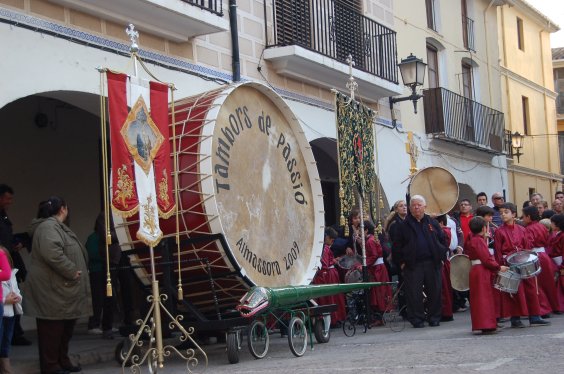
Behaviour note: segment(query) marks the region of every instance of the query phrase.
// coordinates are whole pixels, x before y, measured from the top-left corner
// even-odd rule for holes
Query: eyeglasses
[[[503,197],[493,197],[492,199],[496,200],[503,199]]]

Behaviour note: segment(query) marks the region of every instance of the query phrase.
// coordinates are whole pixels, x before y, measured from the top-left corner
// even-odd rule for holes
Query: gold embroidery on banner
[[[156,232],[157,224],[155,218],[155,209],[152,203],[152,196],[148,196],[147,199],[147,203],[143,205],[144,211],[145,209],[145,214],[143,223],[143,227],[153,236],[154,236]]]
[[[127,173],[127,167],[124,163],[117,171],[118,175],[117,188],[115,192],[115,198],[119,201],[124,208],[128,207],[127,203],[127,199],[132,198],[133,196],[133,182],[131,178]]]
[[[164,206],[168,207],[170,203],[169,201],[168,190],[168,185],[167,174],[166,169],[163,169],[163,176],[160,181],[158,185],[159,187],[159,197],[166,205]]]

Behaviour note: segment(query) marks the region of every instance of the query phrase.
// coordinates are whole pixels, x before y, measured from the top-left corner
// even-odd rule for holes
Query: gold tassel
[[[182,300],[183,298],[183,291],[182,286],[179,282],[178,289],[178,300]]]
[[[107,280],[106,293],[107,297],[112,297],[113,293],[112,294],[112,289],[111,278],[109,274],[108,275]]]

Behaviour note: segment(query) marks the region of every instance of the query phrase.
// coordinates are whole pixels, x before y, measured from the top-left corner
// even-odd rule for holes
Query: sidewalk
[[[122,338],[119,334],[113,340],[102,339],[101,335],[87,335],[87,327],[85,323],[78,323],[75,329],[73,337],[70,343],[70,356],[73,363],[83,366],[106,362],[114,360],[114,354],[115,348]],[[36,330],[25,331],[25,337],[34,343],[30,346],[11,346],[10,358],[14,373],[21,374],[39,374],[39,361]]]

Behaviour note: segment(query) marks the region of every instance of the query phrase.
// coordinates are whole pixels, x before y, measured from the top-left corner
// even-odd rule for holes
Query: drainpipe
[[[240,82],[240,62],[239,49],[238,38],[237,15],[237,7],[236,0],[229,0],[229,17],[231,33],[232,51],[232,60],[233,82]]]
[[[489,45],[488,41],[487,22],[486,18],[488,12],[491,8],[496,0],[492,0],[487,7],[484,12],[483,17],[485,37],[486,60],[487,64],[488,82],[488,87],[490,107],[493,107],[492,89],[491,74],[491,66],[489,58]]]

